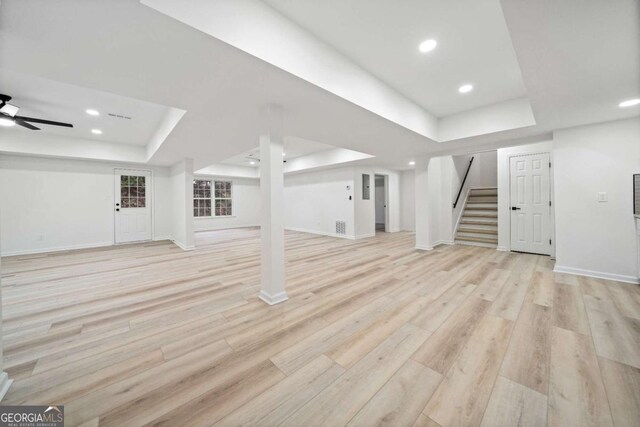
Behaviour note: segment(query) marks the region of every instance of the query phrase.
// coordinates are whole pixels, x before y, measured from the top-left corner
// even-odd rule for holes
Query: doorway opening
[[[375,175],[375,226],[376,232],[388,232],[388,177],[385,175]]]

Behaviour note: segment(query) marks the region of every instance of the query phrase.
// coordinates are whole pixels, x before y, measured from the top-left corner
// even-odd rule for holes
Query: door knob
[[[118,208],[116,208],[116,210],[118,213],[120,209]]]
[[[511,207],[512,212],[513,211],[520,210],[522,209],[518,207]]]

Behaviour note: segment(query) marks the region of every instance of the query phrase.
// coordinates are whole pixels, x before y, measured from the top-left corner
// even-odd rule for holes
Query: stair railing
[[[474,159],[474,157],[471,157],[470,161],[463,179],[461,185],[454,203],[453,204],[453,208],[455,209],[457,205],[462,192],[467,178]]]

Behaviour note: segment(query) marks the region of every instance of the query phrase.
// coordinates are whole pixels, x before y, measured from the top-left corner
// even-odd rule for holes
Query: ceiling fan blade
[[[57,126],[68,127],[73,128],[73,125],[71,124],[66,123],[47,120],[41,119],[33,118],[22,116],[15,116],[15,119],[19,119],[23,121],[28,122],[38,123]]]
[[[20,118],[16,117],[13,118],[13,119],[16,124],[20,126],[24,127],[31,130],[40,130],[40,129],[28,123]]]

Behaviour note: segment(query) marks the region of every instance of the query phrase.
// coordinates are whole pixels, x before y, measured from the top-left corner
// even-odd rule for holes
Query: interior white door
[[[115,169],[115,243],[121,243],[151,240],[151,223],[150,182],[150,172],[146,171],[141,171],[121,169]]]
[[[510,157],[510,190],[511,236],[511,250],[539,254],[550,255],[551,246],[550,233],[550,158],[548,153]]]

